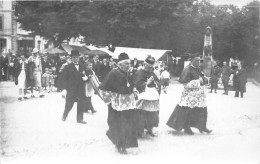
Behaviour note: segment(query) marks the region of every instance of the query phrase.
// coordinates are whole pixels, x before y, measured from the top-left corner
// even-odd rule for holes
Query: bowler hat
[[[70,56],[80,56],[79,51],[77,50],[72,50]]]

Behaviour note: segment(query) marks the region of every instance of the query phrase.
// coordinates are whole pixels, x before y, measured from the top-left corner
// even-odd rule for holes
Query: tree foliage
[[[199,1],[193,0],[131,0],[119,1],[111,0],[109,1],[96,1],[92,2],[86,1],[17,1],[16,6],[16,10],[17,21],[21,23],[23,29],[31,31],[35,34],[40,35],[54,42],[56,45],[67,39],[81,35],[85,37],[85,42],[100,45],[107,45],[111,43],[116,46],[138,47],[147,48],[168,49],[173,50],[175,55],[180,55],[186,52],[198,52],[202,55],[204,33],[207,26],[211,26],[213,33],[213,54],[216,59],[225,60],[231,58],[237,58],[245,60],[247,63],[251,63],[259,59],[259,2],[254,1],[245,6],[241,9],[233,5],[223,6],[214,6],[206,0]]]

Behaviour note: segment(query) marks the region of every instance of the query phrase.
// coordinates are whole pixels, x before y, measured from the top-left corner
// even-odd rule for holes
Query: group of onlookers
[[[228,95],[229,87],[229,81],[231,76],[233,76],[233,90],[235,90],[235,97],[239,97],[239,92],[242,99],[243,97],[243,93],[246,92],[246,88],[247,78],[245,69],[242,66],[242,62],[237,60],[238,61],[234,61],[230,62],[231,66],[228,66],[227,62],[225,60],[223,63],[222,69],[220,66],[220,62],[215,62],[212,68],[211,67],[210,81],[211,85],[211,89],[210,93],[212,93],[213,89],[217,94],[218,85],[220,78],[223,84],[224,92],[223,94]]]

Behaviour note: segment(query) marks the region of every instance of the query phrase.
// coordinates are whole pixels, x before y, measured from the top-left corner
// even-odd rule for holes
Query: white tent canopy
[[[92,45],[86,45],[84,46],[90,50],[99,50],[104,52],[108,54],[114,58],[115,56],[115,54],[107,49],[107,48],[104,47],[100,48],[97,47]]]
[[[115,52],[114,50],[115,58],[118,58],[118,55],[121,53],[126,53],[128,54],[130,59],[133,60],[134,58],[138,58],[136,59],[140,60],[144,61],[148,55],[150,55],[156,59],[154,60],[158,60],[161,57],[167,52],[171,52],[171,50],[152,49],[135,48],[125,47],[115,47]]]

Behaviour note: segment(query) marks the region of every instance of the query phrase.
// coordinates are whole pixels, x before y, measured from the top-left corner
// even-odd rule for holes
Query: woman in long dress
[[[26,92],[25,89],[27,89],[28,85],[27,79],[28,73],[27,65],[27,61],[23,54],[22,53],[21,58],[19,61],[17,69],[18,82],[17,86],[18,84],[19,95],[18,100],[22,100],[22,98],[27,99],[29,98],[26,96]]]
[[[39,50],[38,50],[35,48],[34,47],[32,54],[33,55],[28,58],[29,67],[30,65],[31,69],[30,67],[31,72],[30,70],[31,77],[30,75],[31,81],[32,82],[31,84],[32,89],[34,86],[39,92],[39,97],[44,97],[44,96],[41,91],[41,80],[42,70],[41,59],[39,55]],[[32,93],[32,97],[35,97],[34,93],[33,95],[33,91],[31,88]]]
[[[199,67],[200,57],[194,57],[188,66],[185,67],[180,78],[179,82],[183,84],[184,86],[182,93],[180,102],[178,103],[170,117],[167,123],[168,126],[178,131],[184,130],[186,134],[192,135],[194,134],[190,127],[197,127],[202,134],[204,132],[209,133],[213,132],[206,127],[207,121],[207,108],[205,100],[206,100],[206,94],[204,86],[203,86],[206,80],[200,70]]]

